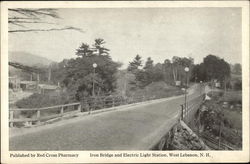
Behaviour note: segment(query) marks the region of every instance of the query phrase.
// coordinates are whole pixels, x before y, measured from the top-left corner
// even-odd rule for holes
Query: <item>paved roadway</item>
[[[10,150],[86,150],[147,150],[157,142],[171,127],[177,120],[180,113],[180,104],[184,103],[184,95],[175,97],[129,107],[117,110],[95,114],[86,116],[82,116],[77,118],[63,121],[49,125],[45,125],[42,127],[37,127],[37,130],[33,132],[11,137],[9,143]],[[200,91],[196,86],[193,93],[188,96],[188,99],[198,96]]]

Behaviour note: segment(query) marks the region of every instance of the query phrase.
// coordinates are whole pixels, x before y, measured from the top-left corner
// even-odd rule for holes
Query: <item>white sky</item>
[[[75,57],[75,50],[79,47],[82,42],[92,45],[95,38],[102,38],[107,42],[105,46],[111,50],[110,55],[114,60],[124,63],[124,67],[138,54],[142,56],[145,62],[147,57],[151,57],[155,63],[162,62],[166,59],[170,59],[174,56],[182,56],[193,57],[196,63],[200,63],[204,57],[210,54],[216,55],[231,63],[241,63],[241,10],[238,8],[143,8],[131,9],[59,9],[58,12],[62,19],[55,21],[61,26],[74,26],[82,29],[86,32],[82,33],[75,31],[67,31],[45,32],[13,33],[9,34],[9,51],[24,51],[48,58],[58,62],[65,58],[70,58]],[[47,28],[49,25],[43,25],[39,28]]]

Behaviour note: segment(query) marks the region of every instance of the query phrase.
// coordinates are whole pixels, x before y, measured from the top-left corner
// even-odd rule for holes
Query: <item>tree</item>
[[[65,69],[64,78],[62,81],[63,85],[66,87],[68,92],[78,100],[79,100],[83,97],[87,97],[92,95],[93,80],[95,84],[95,95],[101,95],[114,92],[116,87],[116,78],[115,74],[117,73],[118,68],[120,64],[113,61],[110,56],[106,55],[82,55],[81,58],[72,59],[68,60],[64,68]],[[97,63],[97,67],[95,69],[95,74],[93,74],[93,63]],[[75,55],[79,56],[78,50]],[[77,49],[81,49],[82,45]],[[87,44],[82,44],[85,45]]]
[[[153,71],[153,81],[160,81],[164,79],[163,72],[163,65],[159,63],[158,63],[154,66]]]
[[[47,18],[58,19],[60,18],[57,12],[57,9],[41,8],[36,9],[18,8],[10,8],[12,9],[8,9],[9,13],[8,21],[9,25],[9,33],[13,33],[30,32],[53,31],[74,30],[80,32],[84,32],[82,29],[70,26],[62,27],[50,27],[45,29],[39,27],[40,26],[43,24],[52,25],[57,25],[54,23],[49,22],[48,23]],[[26,26],[29,25],[37,25],[39,28],[30,28]]]
[[[162,67],[163,71],[163,75],[164,81],[168,83],[168,84],[172,84],[174,82],[172,68],[172,64],[170,60],[168,59],[166,59],[163,64],[162,66],[163,68]]]
[[[162,64],[158,63],[155,65],[153,64],[153,60],[149,57],[146,62],[142,70],[139,70],[135,73],[137,84],[140,88],[142,88],[153,82],[159,81],[163,80],[163,73]]]
[[[103,44],[107,43],[103,40],[105,39],[97,38],[99,39],[95,39],[95,42],[93,46],[93,50],[96,52],[97,52],[98,55],[103,55],[104,54],[108,55],[110,50],[104,47]]]
[[[173,56],[172,61],[172,69],[174,81],[177,81],[178,79],[178,74],[179,76],[178,71],[179,70],[181,69],[179,68],[181,64],[181,58],[176,56]]]
[[[209,55],[205,57],[203,61],[205,70],[206,78],[207,82],[208,81],[215,79],[216,79],[222,82],[223,81],[227,78],[231,77],[230,76],[230,66],[224,59],[220,59],[219,57],[213,55]]]
[[[82,43],[82,45],[75,51],[77,51],[76,54],[78,56],[82,56],[80,57],[86,56],[90,56],[94,53],[93,52],[90,48],[88,44],[84,43]]]
[[[153,69],[153,60],[149,57],[148,57],[144,67],[143,69],[147,71],[148,70],[149,71]]]
[[[175,56],[172,59],[172,67],[173,77],[174,81],[181,81],[185,82],[184,81],[186,74],[184,70],[185,67],[189,67],[190,70],[188,74],[188,78],[190,75],[190,73],[192,69],[194,60],[192,59],[194,58],[189,58],[183,57],[183,58]]]
[[[242,73],[242,69],[241,64],[237,63],[233,65],[232,73],[234,73],[240,75]]]
[[[194,80],[201,81],[206,81],[206,74],[205,70],[204,63],[200,63],[202,64],[198,64],[193,67],[191,78],[191,81],[196,81]]]
[[[127,69],[129,71],[135,73],[139,68],[140,67],[142,66],[142,61],[141,56],[140,56],[137,54],[133,61],[129,63],[129,65]]]

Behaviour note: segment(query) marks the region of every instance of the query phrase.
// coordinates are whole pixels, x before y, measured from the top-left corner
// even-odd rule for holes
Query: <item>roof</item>
[[[23,84],[27,84],[34,85],[38,82],[34,81],[22,81],[19,83]]]
[[[56,89],[61,88],[59,86],[55,85],[41,84],[38,85],[38,86],[43,89],[53,90]]]

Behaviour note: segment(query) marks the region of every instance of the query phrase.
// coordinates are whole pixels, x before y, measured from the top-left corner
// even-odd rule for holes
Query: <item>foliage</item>
[[[220,81],[221,82],[228,82],[228,80],[230,77],[230,66],[225,60],[213,55],[208,55],[203,59],[203,63],[199,64],[200,65],[195,65],[194,69],[192,74],[193,78],[192,80],[194,81],[194,79],[196,76],[198,80],[201,81],[210,81],[216,79]]]
[[[231,72],[235,74],[240,75],[242,74],[242,67],[240,63],[235,63],[237,64],[232,65],[231,70]]]
[[[98,55],[104,55],[104,54],[108,55],[110,50],[104,47],[103,44],[107,43],[103,40],[105,39],[99,38],[94,40],[96,41],[95,42],[93,46],[93,48],[94,46],[93,51],[97,52]]]
[[[240,80],[236,80],[236,82],[234,84],[233,88],[236,90],[242,90],[242,81]]]
[[[118,70],[117,75],[116,73],[117,81],[116,94],[126,96],[128,91],[133,90],[137,89],[135,88],[135,84],[131,82],[134,82],[135,80],[135,75],[132,73],[126,70]]]
[[[56,105],[66,104],[70,102],[71,101],[69,97],[68,97],[66,93],[56,94],[57,95],[49,94],[45,94],[47,95],[35,93],[28,97],[29,98],[22,99],[16,102],[16,106],[19,108],[35,108],[46,107]]]
[[[93,52],[94,51],[90,50],[90,48],[88,44],[84,43],[82,43],[82,44],[76,51],[76,55],[79,56],[83,57],[84,56],[91,56]]]
[[[188,76],[190,76],[190,74],[193,64],[194,61],[193,58],[189,58],[183,57],[183,58],[175,56],[173,56],[172,61],[172,69],[174,81],[184,81],[185,74],[186,74],[184,70],[185,67],[187,67],[191,70],[188,72]]]
[[[204,135],[208,136],[213,137],[219,138],[220,130],[221,132],[222,141],[226,141],[226,143],[229,143],[237,147],[241,147],[242,139],[241,133],[242,127],[242,116],[239,111],[223,107],[223,103],[225,100],[229,101],[229,104],[231,104],[234,98],[241,99],[241,95],[240,97],[238,92],[227,92],[224,94],[219,94],[222,92],[215,92],[213,95],[212,100],[208,101],[206,101],[203,105],[203,109],[200,115],[200,119],[201,123],[205,128]]]
[[[173,57],[172,62],[168,59],[165,60],[164,63],[158,63],[154,65],[154,64],[153,60],[149,57],[145,63],[143,69],[139,69],[139,66],[142,66],[141,62],[141,58],[138,54],[131,63],[130,61],[129,67],[128,65],[128,70],[134,74],[136,78],[134,84],[138,87],[142,88],[148,85],[153,82],[161,81],[163,80],[169,84],[174,84],[175,80],[179,80],[183,82],[185,81],[186,73],[184,70],[185,66],[190,68],[190,70],[187,75],[190,77],[190,73],[192,69],[193,63],[193,59],[184,57],[184,58],[179,57],[175,56]]]
[[[79,100],[85,97],[92,96],[93,86],[93,81],[95,86],[94,91],[96,95],[101,95],[114,92],[116,87],[116,81],[117,79],[116,74],[120,65],[120,64],[113,61],[109,55],[109,50],[102,45],[106,42],[102,39],[95,39],[94,47],[90,47],[87,43],[82,43],[80,47],[76,51],[77,58],[73,59],[65,60],[58,64],[54,66],[52,70],[53,79],[51,80],[60,82],[63,87],[65,87],[68,93],[71,97],[75,97],[78,101]],[[93,63],[98,64],[94,71]]]
[[[137,84],[140,88],[142,88],[150,84],[150,83],[159,81],[163,80],[162,65],[159,63],[156,65],[153,64],[153,60],[149,57],[146,62],[145,65],[142,70],[139,70],[135,73]]]
[[[132,62],[130,62],[128,68],[127,69],[129,72],[136,73],[139,69],[140,66],[141,68],[142,64],[141,56],[140,56],[137,54],[135,58],[134,58]]]
[[[127,94],[127,95],[129,98],[144,97],[146,101],[148,99],[152,99],[163,98],[173,96],[183,94],[183,93],[179,88],[172,86],[168,85],[163,81],[159,81],[157,82],[153,82],[145,87],[143,88],[134,88],[133,90],[129,90]]]

